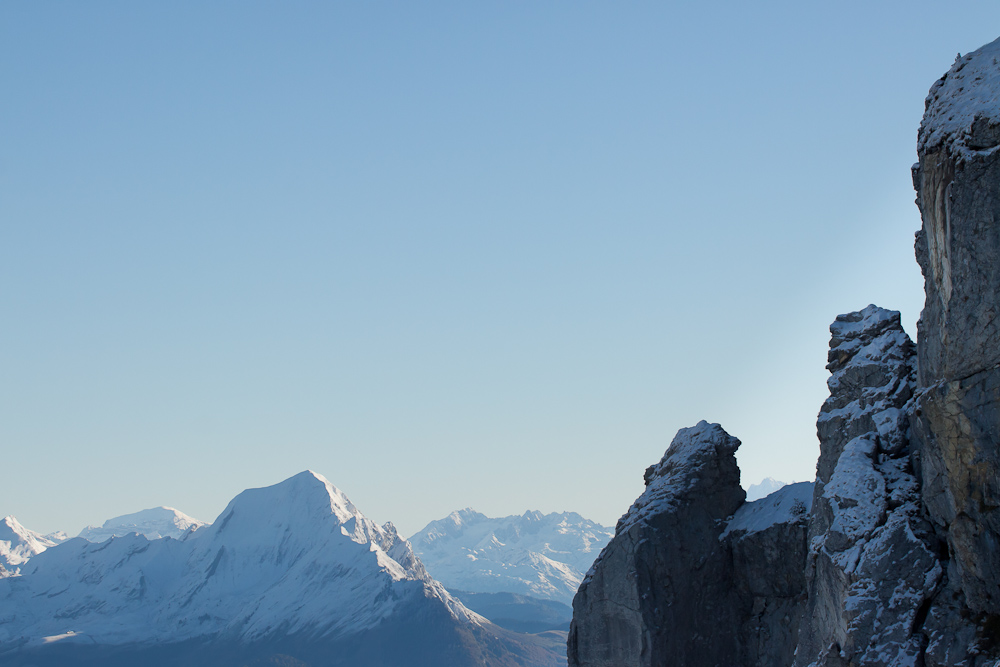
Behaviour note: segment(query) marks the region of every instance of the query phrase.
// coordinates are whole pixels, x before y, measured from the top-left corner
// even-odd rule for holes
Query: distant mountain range
[[[173,511],[133,515],[128,527],[148,529],[158,516],[182,531],[179,538],[148,539],[144,534],[129,534],[96,544],[77,537],[53,548],[9,518],[4,524],[11,537],[4,561],[20,573],[0,579],[0,663],[7,665],[242,665],[263,660],[268,664],[335,665],[344,667],[470,665],[553,667],[566,664],[560,638],[512,633],[469,610],[428,574],[408,542],[400,538],[390,523],[380,527],[365,517],[338,489],[316,473],[304,472],[274,486],[241,492],[211,526],[179,528]]]
[[[87,526],[78,536],[90,542],[101,543],[112,537],[122,537],[135,532],[152,540],[164,537],[180,538],[187,532],[209,525],[175,509],[167,507],[158,507],[109,519],[101,527]],[[23,527],[14,516],[6,516],[0,523],[0,578],[17,575],[28,559],[68,539],[67,534],[61,531],[44,535]]]
[[[413,547],[432,575],[450,589],[481,593],[511,593],[570,605],[580,583],[602,548],[612,538],[615,531],[571,512],[543,514],[534,511],[500,518],[491,518],[466,507],[430,524],[410,538]]]
[[[173,508],[167,507],[157,507],[110,519],[100,527],[88,526],[78,536],[92,542],[102,542],[112,537],[121,537],[134,532],[151,539],[166,537],[180,538],[187,531],[205,526],[206,522],[195,519]]]

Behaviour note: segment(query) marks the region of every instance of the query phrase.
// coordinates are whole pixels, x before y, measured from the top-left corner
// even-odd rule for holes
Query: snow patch
[[[719,539],[724,539],[731,533],[753,533],[763,531],[777,524],[802,522],[811,510],[813,494],[813,482],[801,482],[784,486],[762,499],[746,503],[740,507],[729,522]]]

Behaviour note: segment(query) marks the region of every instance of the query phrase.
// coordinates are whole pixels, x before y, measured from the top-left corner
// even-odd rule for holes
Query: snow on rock
[[[571,512],[543,514],[536,511],[499,518],[491,518],[468,508],[451,513],[443,519],[432,522],[409,539],[432,576],[451,589],[482,593],[510,592],[570,604],[585,572],[589,569],[600,550],[612,537],[614,531]]]
[[[206,525],[205,522],[195,519],[173,508],[161,506],[109,519],[101,526],[88,526],[77,536],[96,543],[102,542],[112,537],[120,537],[132,533],[138,533],[150,539],[165,537],[179,538],[189,530],[196,530]]]
[[[739,440],[725,432],[719,424],[711,424],[703,420],[693,427],[680,429],[658,464],[648,467],[644,475],[646,489],[620,519],[616,528],[616,534],[627,531],[634,524],[645,521],[649,516],[673,509],[689,495],[691,490],[703,483],[703,478],[712,478],[720,473],[714,469],[719,459],[732,456],[740,445]],[[741,489],[741,502],[746,496]],[[738,483],[739,472],[737,467],[735,472]]]
[[[830,480],[824,487],[822,497],[833,511],[833,520],[825,537],[827,549],[833,552],[840,551],[847,546],[870,537],[875,530],[884,523],[888,502],[884,477],[876,468],[874,459],[877,449],[876,441],[863,437],[858,437],[846,444]]]
[[[950,561],[946,586],[956,603],[957,618],[1000,618],[1000,571],[997,554],[1000,543],[1000,455],[1000,344],[1000,238],[997,214],[1000,203],[1000,46],[1000,39],[960,58],[931,89],[919,135],[918,162],[912,171],[922,223],[914,246],[924,279],[925,301],[918,326],[920,391],[912,427],[919,452],[922,493],[931,520],[946,543]],[[944,627],[940,632],[954,636],[954,627]]]
[[[12,516],[7,516],[0,523],[0,578],[17,575],[24,564],[32,557],[56,545],[56,541],[24,527]]]
[[[1000,38],[964,56],[957,57],[952,67],[930,90],[925,102],[925,112],[918,134],[918,150],[922,153],[930,153],[945,147],[957,158],[984,151],[992,152],[1000,143]]]
[[[619,521],[614,536],[585,577],[573,601],[573,616],[568,641],[568,660],[571,667],[617,667],[621,665],[680,664],[739,664],[740,645],[738,636],[742,607],[731,573],[731,558],[726,544],[718,540],[725,522],[745,500],[734,455],[741,442],[717,425],[702,422],[678,432],[658,464],[651,466],[644,475],[646,489]]]
[[[916,381],[915,349],[900,325],[899,313],[869,306],[864,310],[839,316],[831,327],[829,397],[823,406],[817,423],[821,449],[809,528],[808,598],[795,661],[797,666],[920,664],[923,639],[919,625],[921,612],[944,573],[936,555],[931,528],[922,514],[919,487],[909,455],[908,424]]]
[[[810,481],[788,485],[784,485],[763,498],[747,502],[739,508],[729,521],[720,539],[724,539],[733,534],[742,534],[760,532],[778,524],[802,522],[812,507],[813,485]]]

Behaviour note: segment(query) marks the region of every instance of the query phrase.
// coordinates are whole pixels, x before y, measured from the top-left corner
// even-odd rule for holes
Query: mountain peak
[[[0,523],[8,529],[12,531],[19,532],[23,530],[23,527],[17,520],[13,515],[7,515]]]
[[[56,542],[22,526],[13,515],[7,515],[0,523],[0,578],[17,574],[21,564],[50,547],[55,546]]]
[[[216,533],[226,530],[231,521],[249,521],[258,526],[279,525],[294,528],[327,521],[332,516],[337,525],[343,525],[361,516],[360,512],[341,491],[320,474],[307,469],[277,484],[265,487],[247,489],[234,498],[220,516],[213,527]]]

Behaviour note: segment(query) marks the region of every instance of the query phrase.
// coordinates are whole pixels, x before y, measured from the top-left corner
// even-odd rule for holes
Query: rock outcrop
[[[933,531],[921,512],[919,486],[910,461],[907,422],[916,381],[914,346],[901,327],[899,313],[870,306],[861,311],[838,317],[832,326],[828,360],[830,396],[823,405],[817,423],[821,451],[818,464],[812,515],[809,523],[808,596],[801,627],[795,664],[805,666],[915,664],[925,645],[921,627],[926,602],[934,594],[942,574]]]
[[[770,664],[773,659],[791,660],[799,600],[804,589],[805,525],[812,485],[791,485],[755,503],[745,503],[734,454],[740,443],[718,425],[702,422],[692,428],[680,429],[660,462],[645,471],[646,490],[617,524],[615,535],[585,578],[574,600],[574,617],[568,641],[569,664],[589,667],[676,664],[743,665]],[[761,576],[760,562],[765,562],[775,576]]]
[[[574,616],[568,640],[569,664],[591,667],[646,666],[701,660],[706,664],[733,664],[739,652],[734,631],[720,637],[718,629],[738,627],[735,586],[724,547],[719,540],[726,518],[732,515],[745,499],[734,454],[741,443],[716,424],[701,423],[678,432],[660,462],[645,471],[646,489],[617,524],[615,535],[586,576],[574,600]]]
[[[810,511],[774,511],[772,521],[750,520],[764,511],[759,503],[790,507],[783,490],[754,503],[736,503],[731,519],[720,516],[727,505],[712,503],[733,488],[732,453],[708,446],[704,423],[677,436],[700,456],[700,466],[671,466],[675,444],[646,475],[650,486],[625,517],[576,596],[569,646],[570,666],[626,665],[852,667],[998,667],[1000,663],[1000,318],[1000,44],[1000,39],[960,59],[930,91],[918,139],[919,162],[912,171],[923,223],[914,248],[925,279],[926,300],[915,347],[900,326],[899,314],[872,306],[837,318],[831,327],[829,396],[816,423],[821,446]],[[707,610],[719,611],[708,630],[703,617]],[[705,472],[715,469],[731,471],[722,477]]]

